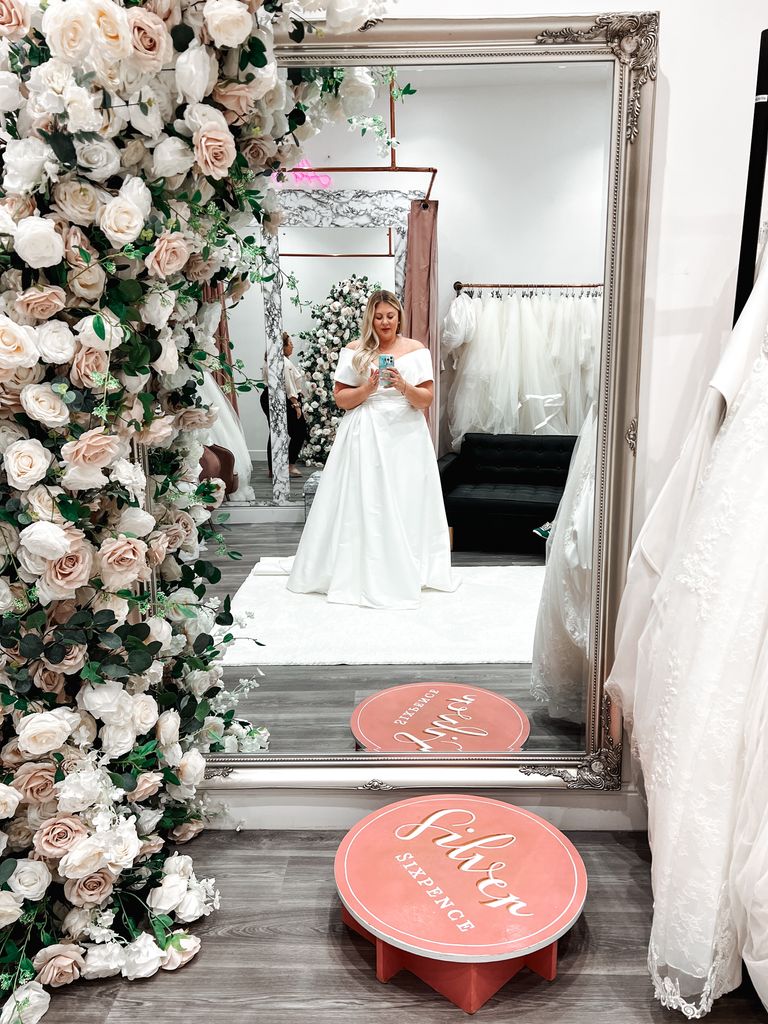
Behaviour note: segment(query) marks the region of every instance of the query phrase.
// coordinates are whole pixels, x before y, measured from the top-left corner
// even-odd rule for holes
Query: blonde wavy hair
[[[395,294],[384,289],[373,292],[369,298],[362,322],[361,331],[361,343],[352,360],[354,368],[359,375],[368,376],[371,365],[379,348],[379,341],[374,329],[374,318],[377,305],[383,302],[397,309],[398,315],[397,334],[400,334],[403,322],[403,311],[401,303]]]

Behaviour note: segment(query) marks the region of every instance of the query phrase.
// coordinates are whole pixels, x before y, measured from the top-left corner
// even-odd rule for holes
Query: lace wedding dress
[[[755,921],[764,926],[768,912],[765,865],[768,860],[764,735],[755,722],[765,721],[768,684],[768,442],[768,342],[763,348],[720,430],[677,547],[655,591],[647,624],[639,643],[633,742],[642,769],[648,798],[654,904],[649,965],[658,999],[694,1019],[709,1012],[715,999],[739,985],[742,947],[749,953],[747,940]],[[757,939],[756,986],[766,992],[766,930]]]

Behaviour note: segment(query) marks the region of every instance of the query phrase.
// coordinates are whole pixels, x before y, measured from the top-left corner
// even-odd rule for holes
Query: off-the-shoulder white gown
[[[435,453],[423,411],[414,408],[395,388],[382,386],[363,403],[344,414],[307,520],[287,586],[297,593],[325,593],[329,602],[380,608],[405,609],[418,607],[422,589],[454,591],[458,583],[452,578],[449,534]],[[430,353],[421,347],[396,359],[396,367],[407,382],[415,386],[434,379]],[[335,373],[336,381],[357,387],[365,382],[352,365],[354,350],[343,349]]]

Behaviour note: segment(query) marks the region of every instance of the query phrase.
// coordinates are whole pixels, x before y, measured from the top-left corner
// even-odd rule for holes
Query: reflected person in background
[[[303,412],[302,399],[308,395],[308,387],[303,374],[289,359],[295,348],[288,332],[282,332],[287,425],[289,437],[289,476],[301,478],[302,474],[296,465],[301,450],[309,435],[308,426]],[[269,411],[267,353],[263,370],[263,380],[266,386],[261,390],[260,403],[267,420],[269,432]],[[267,454],[268,474],[272,478],[271,437],[268,432]]]
[[[451,592],[457,585],[452,576],[449,535],[436,459],[425,415],[435,396],[431,355],[420,342],[402,335],[403,310],[395,294],[382,290],[371,294],[362,322],[361,337],[340,351],[335,377],[334,397],[344,414],[313,501],[287,587],[296,593],[325,593],[329,602],[385,609],[410,609],[418,607],[422,588]]]

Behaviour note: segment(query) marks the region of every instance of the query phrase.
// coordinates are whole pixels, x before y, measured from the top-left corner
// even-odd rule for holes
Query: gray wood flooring
[[[456,1024],[469,1018],[408,973],[401,973],[384,986],[375,980],[372,946],[343,927],[333,879],[333,860],[342,832],[207,832],[182,850],[194,856],[199,877],[215,875],[222,894],[222,909],[191,929],[204,939],[198,958],[181,971],[131,983],[116,979],[79,983],[55,991],[46,1024],[370,1024]],[[524,970],[478,1012],[476,1019],[483,1024],[669,1024],[685,1019],[662,1008],[654,999],[645,964],[651,916],[649,853],[643,833],[576,832],[570,835],[585,861],[590,886],[583,916],[561,941],[558,978],[550,984]],[[719,1000],[707,1020],[711,1024],[757,1024],[767,1018],[748,981],[739,990]]]
[[[259,689],[240,704],[239,715],[270,729],[272,753],[344,753],[354,751],[354,742],[347,725],[355,705],[381,688],[412,682],[431,681],[467,683],[497,692],[519,704],[531,722],[531,734],[525,745],[526,750],[571,751],[584,749],[584,726],[550,718],[546,709],[532,698],[529,690],[530,666],[509,664],[449,665],[264,666]],[[302,530],[301,524],[235,524],[224,529],[229,545],[244,556],[236,562],[210,552],[209,557],[221,567],[224,578],[210,591],[220,596],[234,593],[242,585],[256,561],[263,556],[286,557],[295,553]],[[541,564],[540,556],[465,552],[454,552],[453,565]],[[256,675],[252,669],[227,669],[227,682]]]

